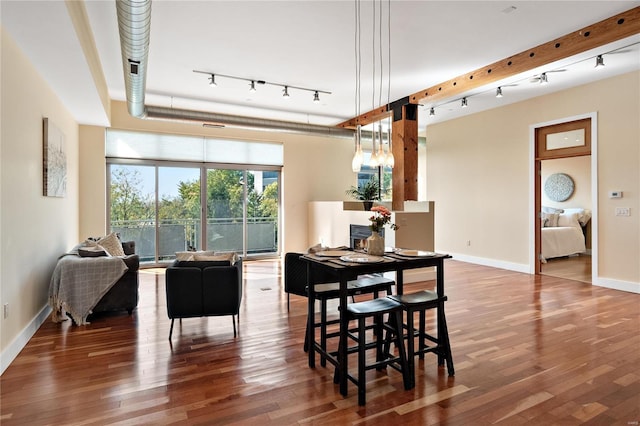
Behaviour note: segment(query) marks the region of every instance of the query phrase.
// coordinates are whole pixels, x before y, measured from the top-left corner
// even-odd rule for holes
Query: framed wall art
[[[67,166],[65,144],[65,134],[53,124],[51,120],[45,117],[43,120],[43,195],[53,197],[66,197],[66,188]]]

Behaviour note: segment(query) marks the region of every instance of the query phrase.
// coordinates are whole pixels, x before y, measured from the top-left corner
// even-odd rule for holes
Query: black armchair
[[[169,339],[171,339],[175,319],[209,316],[221,316],[232,315],[234,338],[237,334],[235,316],[239,314],[239,309],[242,297],[242,259],[239,259],[232,265],[227,261],[176,261],[166,269],[166,300],[168,317],[172,320]]]

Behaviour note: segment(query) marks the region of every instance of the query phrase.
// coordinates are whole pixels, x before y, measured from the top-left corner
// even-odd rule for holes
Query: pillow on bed
[[[551,207],[542,206],[542,212],[545,213],[558,213],[558,214],[566,212],[563,209]]]
[[[559,227],[575,227],[580,229],[581,226],[578,219],[579,215],[578,213],[564,213],[559,215],[557,225]]]
[[[556,227],[560,225],[558,225],[558,221],[560,214],[558,213],[544,213],[543,211],[542,216],[542,221],[543,227]]]
[[[579,222],[581,226],[586,226],[586,225],[589,221],[591,217],[591,210],[580,208],[568,208],[564,210],[564,213],[574,213],[578,214],[578,222]]]

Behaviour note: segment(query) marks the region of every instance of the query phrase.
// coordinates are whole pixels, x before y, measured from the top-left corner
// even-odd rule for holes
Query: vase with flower
[[[385,246],[385,239],[380,235],[380,231],[384,228],[385,225],[389,224],[392,230],[398,229],[396,224],[391,223],[391,213],[385,206],[375,206],[370,209],[374,214],[369,218],[370,222],[369,228],[371,229],[372,235],[367,238],[367,253],[376,256],[381,256],[384,254]]]

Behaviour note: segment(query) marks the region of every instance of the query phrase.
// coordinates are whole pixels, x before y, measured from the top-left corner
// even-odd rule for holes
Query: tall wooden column
[[[395,163],[392,174],[393,178],[393,184],[392,207],[393,211],[404,211],[404,201],[412,200],[417,201],[418,197],[418,139],[417,104],[404,104],[393,109],[392,135],[392,144]]]

